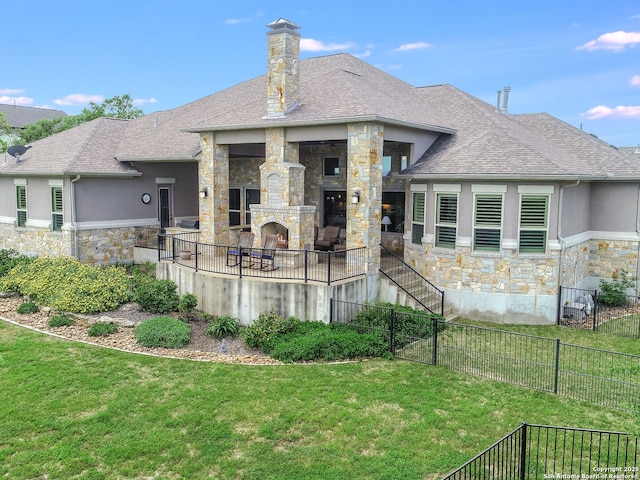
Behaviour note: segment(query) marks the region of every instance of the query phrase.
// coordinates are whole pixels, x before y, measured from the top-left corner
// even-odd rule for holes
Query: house
[[[169,227],[186,218],[199,219],[199,243],[230,246],[243,228],[253,231],[257,246],[268,233],[283,235],[290,249],[303,251],[313,244],[316,229],[335,224],[343,228],[347,251],[363,248],[362,277],[339,285],[327,286],[216,277],[165,262],[158,266],[159,275],[176,280],[182,291],[197,292],[205,310],[220,311],[221,305],[236,316],[249,318],[277,302],[282,314],[321,319],[331,297],[357,301],[399,298],[396,285],[380,274],[381,244],[445,292],[445,301],[456,313],[498,321],[547,323],[556,321],[559,286],[593,287],[619,269],[638,276],[640,165],[631,156],[547,114],[510,115],[506,88],[494,107],[450,85],[414,87],[346,53],[299,60],[299,26],[282,18],[267,26],[267,73],[181,107],[128,121],[102,118],[37,142],[17,161],[5,162],[0,168],[0,246],[30,253],[67,254],[94,263],[132,262],[135,240],[143,226]]]
[[[28,124],[33,123],[39,120],[46,119],[52,120],[59,117],[65,117],[66,113],[60,110],[32,107],[4,104],[0,104],[0,113],[4,114],[8,122],[15,130],[16,135]],[[11,139],[1,139],[6,141]]]

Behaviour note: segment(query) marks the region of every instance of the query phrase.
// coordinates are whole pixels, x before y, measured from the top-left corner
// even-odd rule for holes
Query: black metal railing
[[[533,480],[548,478],[638,478],[639,450],[638,438],[627,433],[540,425],[531,425],[525,423],[501,439],[454,471],[445,476],[443,480],[457,479],[472,480],[496,479]]]
[[[330,285],[334,283],[363,275],[366,271],[365,247],[338,251],[320,251],[285,249],[241,248],[197,242],[198,233],[194,233],[160,234],[158,244],[164,247],[158,249],[158,261],[167,261],[200,271],[244,277],[251,277],[324,283]],[[268,262],[264,261],[266,257],[271,257]]]
[[[382,334],[389,345],[389,352],[397,358],[445,367],[468,374],[560,395],[623,411],[633,412],[640,404],[640,356],[565,344],[558,339],[535,336],[464,324],[445,322],[441,316],[406,313],[400,309],[382,305],[353,303],[333,299],[331,303],[330,322],[349,324],[359,331]]]
[[[162,232],[160,228],[156,227],[135,227],[135,236],[136,234],[135,245],[136,247],[156,249],[159,248],[159,236]]]
[[[380,244],[381,251],[380,272],[388,278],[394,283],[421,307],[426,310],[436,314],[443,315],[444,309],[444,291],[438,288],[430,282],[423,276],[388,249]]]
[[[640,303],[637,295],[624,295],[616,305],[606,304],[603,300],[603,296],[599,295],[598,291],[564,287],[560,287],[558,315],[557,324],[563,326],[588,329],[593,331],[631,338],[640,338]]]

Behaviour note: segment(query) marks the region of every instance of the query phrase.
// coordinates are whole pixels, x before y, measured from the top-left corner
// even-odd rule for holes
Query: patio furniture
[[[273,270],[278,268],[275,264],[275,258],[278,241],[278,234],[269,234],[265,236],[262,248],[255,248],[251,250],[251,267],[257,266],[259,265],[260,270],[264,270],[269,267]]]
[[[328,251],[332,249],[335,244],[338,240],[340,233],[340,226],[326,226],[324,232],[323,239],[316,239],[314,242],[314,248],[317,250],[321,250]]]
[[[254,240],[254,233],[250,232],[240,232],[238,243],[237,245],[228,247],[227,254],[227,266],[235,266],[239,264],[243,257],[249,257]]]

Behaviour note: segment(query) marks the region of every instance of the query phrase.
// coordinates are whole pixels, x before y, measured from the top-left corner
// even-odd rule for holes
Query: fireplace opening
[[[263,238],[269,234],[277,234],[278,238],[277,248],[288,248],[288,229],[280,223],[275,222],[271,222],[264,225],[261,229],[261,233]]]

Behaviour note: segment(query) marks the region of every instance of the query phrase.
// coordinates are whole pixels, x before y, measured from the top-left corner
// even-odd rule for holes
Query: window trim
[[[502,245],[502,238],[504,230],[504,193],[492,192],[488,192],[475,192],[473,198],[473,231],[472,240],[473,250],[479,252],[486,252],[495,253],[500,252]],[[490,222],[484,223],[478,223],[478,198],[488,197],[500,198],[500,220],[499,225],[491,224]],[[483,246],[478,246],[477,233],[482,230],[485,231],[498,231],[498,240],[496,245],[491,247]]]
[[[51,206],[51,231],[61,231],[64,221],[64,204],[63,189],[62,185],[54,185],[50,184]],[[56,199],[55,192],[59,191],[59,202],[60,206],[58,211],[57,206],[58,199]],[[57,223],[56,218],[60,219]]]
[[[229,200],[227,204],[229,217],[229,227],[244,227],[250,225],[250,220],[247,224],[247,216],[250,215],[250,208],[247,202],[247,190],[256,190],[260,195],[260,188],[253,186],[229,186]],[[231,193],[230,195],[231,190],[239,190],[239,209],[233,209],[230,207]],[[239,217],[239,224],[231,224],[231,213],[237,213]]]
[[[445,191],[435,191],[435,208],[434,231],[434,243],[435,247],[451,249],[455,249],[457,241],[459,214],[459,194],[455,192]],[[441,214],[441,206],[440,199],[444,197],[455,198],[455,223],[439,221]],[[443,228],[453,229],[453,244],[445,244],[439,242],[439,231]]]
[[[518,223],[518,249],[519,253],[528,254],[545,254],[547,250],[548,244],[549,220],[550,204],[550,195],[546,194],[530,193],[520,193],[519,198]],[[544,199],[545,203],[544,221],[544,225],[540,224],[531,226],[530,225],[524,226],[522,222],[523,202],[525,198],[533,198]],[[535,232],[543,234],[542,239],[543,244],[541,249],[531,250],[523,249],[522,240],[522,232]]]

